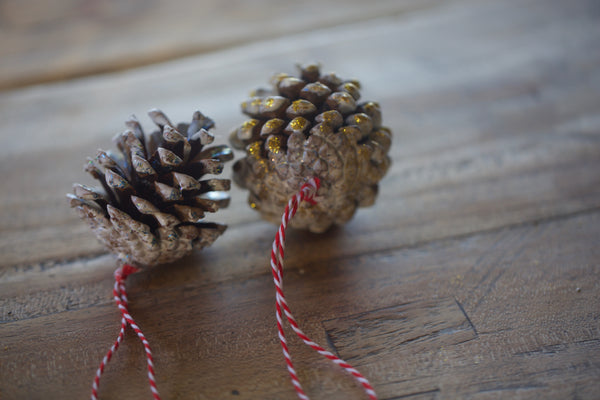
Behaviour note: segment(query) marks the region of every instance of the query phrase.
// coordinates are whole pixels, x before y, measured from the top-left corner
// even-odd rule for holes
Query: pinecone
[[[310,64],[299,68],[301,77],[293,77],[283,73],[275,75],[271,80],[274,89],[258,89],[251,94],[252,98],[242,103],[242,113],[252,117],[231,133],[230,142],[236,148],[246,150],[246,157],[237,161],[234,166],[234,181],[242,187],[248,189],[250,206],[258,210],[265,219],[277,224],[288,200],[309,178],[316,176],[322,181],[317,205],[301,205],[291,225],[297,228],[306,228],[314,232],[323,232],[333,224],[343,224],[353,216],[357,207],[373,205],[378,189],[378,183],[391,165],[388,153],[391,143],[391,131],[381,125],[381,111],[378,103],[370,101],[357,103],[360,97],[360,83],[355,80],[345,80],[333,73],[321,74],[319,65]]]
[[[180,123],[176,128],[160,110],[152,109],[148,114],[159,129],[146,138],[138,120],[133,116],[126,122],[127,130],[113,138],[121,154],[115,154],[99,150],[95,159],[89,158],[85,170],[101,183],[102,189],[79,184],[74,184],[74,195],[69,194],[70,203],[89,224],[100,241],[124,262],[144,266],[149,266],[172,262],[190,253],[193,248],[202,248],[211,244],[224,232],[227,226],[203,221],[206,212],[214,212],[229,204],[229,195],[223,191],[230,190],[230,179],[213,179],[199,180],[204,174],[220,174],[223,169],[223,163],[233,158],[233,153],[227,145],[204,147],[213,142],[214,136],[207,130],[214,126],[214,122],[197,111],[190,124]]]

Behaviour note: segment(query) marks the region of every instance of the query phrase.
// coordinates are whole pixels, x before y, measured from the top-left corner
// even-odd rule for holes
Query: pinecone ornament
[[[390,166],[388,154],[391,144],[391,130],[382,126],[380,105],[372,101],[360,102],[360,83],[355,80],[346,80],[333,73],[321,74],[319,65],[311,64],[299,67],[300,77],[295,77],[282,73],[271,78],[272,89],[259,89],[253,92],[250,99],[241,104],[242,112],[252,118],[231,132],[230,141],[235,148],[246,150],[246,156],[235,163],[233,177],[236,183],[249,190],[249,205],[260,212],[263,218],[274,223],[280,223],[282,213],[290,197],[311,177],[320,178],[319,200],[316,205],[301,205],[291,226],[321,233],[334,224],[342,224],[350,220],[358,207],[370,206],[374,203],[378,189],[378,184]]]
[[[230,180],[213,178],[198,180],[205,175],[216,175],[222,172],[224,162],[233,159],[233,153],[227,145],[205,147],[213,142],[214,136],[208,131],[215,123],[197,110],[190,124],[182,123],[174,126],[160,110],[154,109],[147,113],[159,129],[146,137],[138,120],[133,115],[126,123],[127,130],[113,138],[121,154],[116,154],[99,150],[95,159],[89,158],[85,170],[101,183],[102,189],[79,184],[74,184],[74,195],[69,194],[70,203],[89,224],[99,240],[124,263],[133,263],[142,267],[172,262],[188,254],[195,248],[202,248],[213,243],[226,229],[225,225],[204,221],[204,216],[228,205]]]

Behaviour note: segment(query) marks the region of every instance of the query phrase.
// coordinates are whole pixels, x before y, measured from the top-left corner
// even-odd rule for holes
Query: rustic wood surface
[[[381,399],[516,398],[592,399],[600,397],[600,7],[595,0],[411,1],[361,2],[357,1],[257,2],[134,2],[125,10],[115,2],[63,1],[36,8],[33,1],[1,2],[0,122],[0,399],[79,399],[88,397],[95,370],[118,331],[119,315],[111,294],[115,262],[70,208],[64,196],[74,182],[89,182],[80,168],[87,156],[107,147],[131,112],[149,127],[144,111],[158,106],[176,121],[187,120],[196,108],[217,120],[217,141],[226,142],[229,129],[243,120],[237,104],[276,71],[293,72],[295,62],[320,60],[325,69],[360,78],[364,97],[381,102],[385,124],[393,128],[392,163],[374,207],[360,210],[351,222],[320,235],[292,230],[288,236],[285,283],[288,299],[306,333],[354,365],[371,380]],[[276,335],[273,286],[267,258],[276,228],[262,221],[246,204],[246,193],[233,187],[231,206],[213,217],[230,227],[212,247],[173,264],[144,271],[129,278],[130,309],[153,346],[158,387],[164,399],[295,399]],[[302,383],[312,399],[364,399],[360,388],[346,375],[290,336],[291,349]],[[106,371],[99,390],[101,399],[149,398],[143,349],[130,330]]]

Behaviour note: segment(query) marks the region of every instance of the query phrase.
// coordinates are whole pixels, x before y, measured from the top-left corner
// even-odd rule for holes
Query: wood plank
[[[341,317],[326,321],[323,324],[328,336],[328,342],[333,345],[342,358],[350,363],[372,364],[377,363],[384,357],[399,360],[405,347],[409,347],[412,353],[419,354],[446,346],[451,347],[477,338],[477,333],[460,305],[455,299],[448,297],[422,300],[369,311],[360,314]]]
[[[107,255],[66,204],[63,194],[83,176],[79,166],[98,147],[106,147],[130,111],[139,115],[152,106],[160,106],[175,120],[184,120],[197,106],[217,120],[219,140],[225,141],[228,129],[242,120],[236,106],[248,90],[265,82],[270,71],[290,70],[297,59],[322,59],[326,68],[362,78],[364,97],[381,101],[386,123],[394,129],[393,166],[383,182],[376,207],[361,210],[350,223],[321,235],[293,231],[288,235],[285,284],[288,299],[304,330],[318,342],[352,361],[374,384],[382,399],[417,398],[595,398],[600,389],[600,334],[598,330],[600,231],[600,54],[594,51],[600,32],[594,1],[462,1],[410,15],[396,15],[263,42],[138,70],[0,93],[0,179],[0,399],[67,399],[88,396],[96,366],[117,333],[119,317],[111,296],[114,257]],[[132,312],[153,345],[159,389],[165,398],[273,399],[294,398],[276,336],[273,287],[267,260],[275,227],[261,221],[245,204],[245,194],[235,187],[232,205],[217,217],[231,227],[212,247],[171,265],[154,268],[132,276],[128,282]],[[365,397],[352,380],[293,338],[289,339],[301,380],[311,398],[349,399]],[[148,397],[142,347],[131,333],[109,366],[101,386],[101,398]]]
[[[97,147],[111,146],[109,138],[120,129],[129,112],[141,113],[154,106],[160,106],[176,120],[185,120],[197,106],[218,121],[219,141],[225,141],[228,129],[243,119],[236,107],[249,88],[263,84],[272,70],[289,70],[300,46],[305,59],[321,58],[333,69],[363,78],[364,96],[382,101],[384,120],[396,133],[391,153],[394,160],[375,208],[360,210],[353,222],[335,232],[335,242],[299,233],[313,257],[319,258],[331,246],[336,256],[393,247],[591,209],[600,206],[599,164],[600,154],[598,106],[600,102],[600,55],[588,49],[600,38],[594,14],[585,14],[586,0],[568,7],[559,2],[530,1],[526,12],[510,3],[482,3],[463,8],[451,6],[441,14],[393,17],[331,29],[324,44],[314,45],[317,35],[253,45],[132,72],[0,94],[0,117],[3,122],[0,164],[6,189],[0,193],[1,268],[97,255],[103,250],[63,201],[72,181],[86,181],[79,167]],[[230,223],[230,230],[215,246],[242,246],[234,265],[263,265],[251,255],[253,246],[267,247],[273,228],[261,222],[245,205],[245,194],[234,188],[232,206],[214,218]],[[376,75],[371,73],[372,63],[345,63],[345,56],[351,49],[364,53],[367,59],[387,58]],[[497,33],[501,26],[476,19],[477,13],[501,17],[504,36]],[[489,64],[489,56],[502,53],[502,62]],[[15,132],[27,132],[26,140],[11,140]],[[467,40],[472,44],[455,49],[450,44]],[[195,256],[188,261],[194,265],[201,260]],[[224,269],[224,276],[237,272]],[[437,32],[448,32],[441,39]]]
[[[109,72],[217,50],[246,43],[331,27],[388,15],[398,15],[445,4],[441,0],[382,0],[368,5],[358,0],[342,1],[338,0],[290,2],[270,1],[252,2],[236,1],[232,2],[179,0],[175,1],[158,0],[151,3],[142,0],[123,2],[112,0],[100,3],[69,0],[56,0],[51,3],[43,3],[33,0],[9,0],[0,3],[0,35],[3,39],[0,49],[0,90],[33,84]]]
[[[600,230],[600,211],[571,217],[501,229],[457,239],[441,240],[414,247],[304,264],[286,270],[285,284],[289,302],[306,333],[326,346],[329,338],[334,350],[351,361],[372,380],[382,399],[425,398],[572,397],[591,398],[600,388],[600,336],[595,322],[600,301],[599,247],[582,247],[597,240]],[[150,272],[134,275],[129,283],[131,310],[153,345],[159,388],[165,398],[230,398],[267,399],[294,398],[276,336],[273,283],[267,271],[256,277],[200,284],[186,270],[172,269],[167,286]],[[109,301],[110,277],[105,278],[106,299],[45,316],[22,315],[19,320],[0,324],[1,350],[0,377],[3,399],[34,398],[41,392],[49,399],[86,397],[97,363],[115,335],[118,324],[118,311]],[[292,337],[291,350],[309,396],[335,399],[362,398],[361,392],[348,377]],[[146,396],[143,349],[131,333],[107,370],[100,393],[107,398],[117,397],[126,383],[130,396]],[[47,300],[64,302],[62,283],[85,290],[90,270],[79,271],[79,280],[67,268],[56,270],[56,279],[48,284]],[[485,277],[494,268],[502,271],[491,288]],[[221,254],[216,269],[227,262],[228,254]],[[196,275],[210,274],[210,268],[196,268]],[[519,238],[519,247],[508,238]]]

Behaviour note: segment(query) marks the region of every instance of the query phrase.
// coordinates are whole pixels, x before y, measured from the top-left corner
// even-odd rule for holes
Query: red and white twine
[[[274,240],[271,255],[271,266],[276,288],[276,315],[278,332],[283,352],[292,383],[300,399],[309,400],[300,383],[290,355],[283,327],[283,313],[292,329],[304,343],[351,374],[357,382],[361,384],[368,397],[372,400],[377,400],[376,393],[367,379],[359,372],[349,364],[325,349],[310,339],[299,327],[286,301],[283,290],[283,266],[285,239],[285,231],[289,222],[296,213],[300,203],[304,201],[316,205],[315,196],[320,184],[319,178],[314,177],[304,184],[296,195],[290,199],[285,209],[279,229]]]
[[[134,330],[144,346],[147,360],[148,378],[151,391],[155,400],[161,400],[156,385],[154,374],[154,367],[150,345],[143,333],[130,314],[127,307],[128,302],[125,285],[126,278],[139,269],[127,263],[115,271],[115,283],[113,289],[113,296],[122,315],[120,330],[116,340],[103,359],[96,373],[92,386],[91,400],[98,400],[98,390],[100,378],[112,356],[118,348],[124,337],[125,330],[128,324]]]
[[[303,400],[309,400],[300,383],[290,355],[283,327],[283,315],[284,313],[291,328],[304,343],[351,374],[362,387],[371,400],[377,400],[376,393],[367,379],[357,370],[349,364],[313,341],[301,330],[288,305],[283,290],[283,267],[285,240],[285,231],[289,222],[297,212],[299,204],[305,201],[311,204],[316,204],[315,197],[320,185],[319,179],[315,177],[311,179],[302,186],[299,192],[290,199],[283,214],[281,223],[272,246],[271,257],[271,265],[276,291],[276,316],[278,333],[290,378],[299,398]],[[128,324],[135,332],[144,346],[147,361],[148,377],[150,387],[154,400],[160,400],[155,380],[153,360],[150,345],[143,333],[128,311],[128,302],[125,285],[125,281],[130,274],[137,272],[139,268],[126,264],[115,271],[115,283],[113,289],[113,295],[122,316],[120,329],[117,338],[104,357],[96,373],[92,386],[91,400],[98,400],[98,391],[100,379],[106,366],[124,338],[125,330]]]

